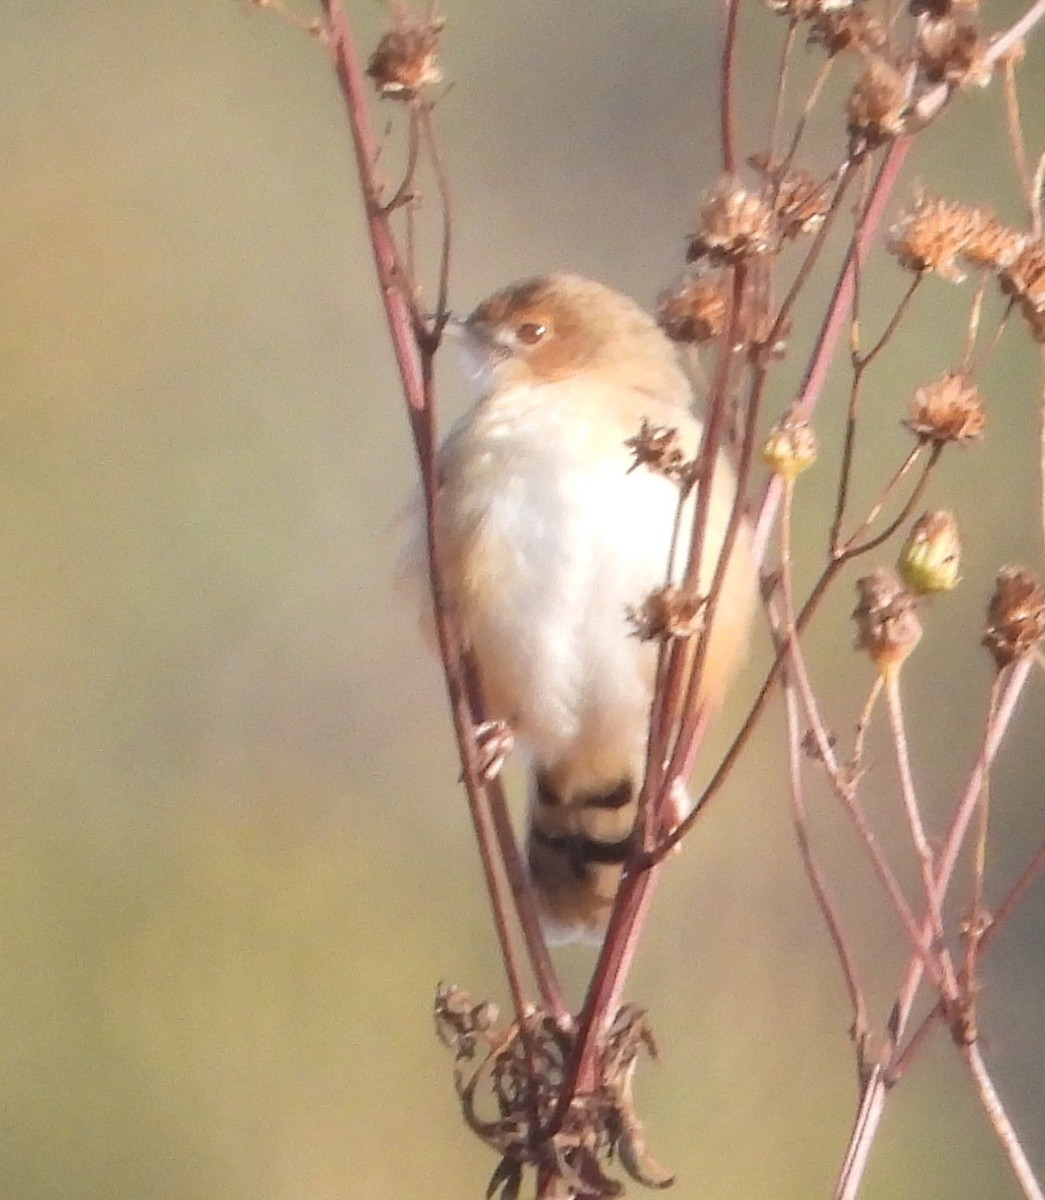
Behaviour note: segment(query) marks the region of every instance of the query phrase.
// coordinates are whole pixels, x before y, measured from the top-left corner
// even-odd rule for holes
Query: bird
[[[477,664],[490,728],[504,729],[529,762],[530,782],[526,859],[548,943],[601,942],[633,837],[645,760],[657,654],[655,642],[637,637],[631,615],[685,566],[695,489],[691,489],[674,563],[669,564],[680,497],[680,483],[639,464],[628,444],[644,428],[676,431],[679,446],[691,460],[697,455],[703,426],[693,411],[693,390],[672,342],[640,305],[608,287],[579,275],[558,272],[511,283],[479,304],[456,331],[474,401],[439,446],[434,520],[444,600],[458,636]],[[717,707],[745,647],[757,585],[747,517],[739,526],[709,641],[698,704]],[[713,472],[699,589],[706,595],[720,553],[737,488],[734,469],[723,451]],[[407,571],[420,586],[429,579],[423,505],[417,501]],[[687,812],[688,796],[675,797],[675,822]],[[431,628],[431,599],[420,601]]]

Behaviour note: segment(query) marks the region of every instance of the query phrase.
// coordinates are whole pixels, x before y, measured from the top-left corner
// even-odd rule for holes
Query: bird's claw
[[[499,776],[506,760],[514,748],[515,741],[514,734],[508,723],[502,720],[491,720],[482,723],[474,728],[473,734],[478,758],[477,766],[480,779],[485,783],[491,782]]]

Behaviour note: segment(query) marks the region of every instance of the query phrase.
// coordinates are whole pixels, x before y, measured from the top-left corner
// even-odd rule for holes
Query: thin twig
[[[955,816],[943,848],[936,861],[935,886],[937,895],[942,897],[948,888],[980,791],[985,773],[989,770],[1011,721],[1031,669],[1032,661],[1029,655],[1009,669],[997,705],[989,716],[980,750],[956,809]],[[884,1112],[889,1076],[885,1069],[877,1069],[870,1074],[864,1090],[834,1192],[834,1200],[855,1200],[861,1184],[871,1149]],[[889,1021],[889,1032],[894,1057],[904,1032],[924,970],[922,956],[916,953],[909,960]],[[928,934],[931,930],[927,919],[923,923],[923,932]]]
[[[1040,219],[1034,183],[1028,163],[1016,79],[1016,63],[1013,56],[1007,55],[1001,65],[1004,88],[1006,123],[1012,157],[1016,170],[1021,194],[1027,207],[1030,224]]]
[[[893,667],[885,675],[885,698],[900,780],[900,787],[912,842],[922,875],[926,904],[945,1000],[952,1005],[958,1001],[958,987],[951,958],[945,943],[941,901],[934,876],[934,859],[924,828],[911,768],[900,686],[901,668]]]
[[[984,1063],[978,1042],[971,1042],[963,1046],[963,1054],[972,1074],[982,1103],[992,1127],[1007,1157],[1020,1189],[1027,1200],[1045,1200],[1045,1195],[1022,1146]]]
[[[798,704],[789,671],[785,670],[782,689],[784,698],[787,734],[789,793],[793,825],[803,864],[814,898],[826,924],[840,964],[852,1011],[851,1035],[857,1060],[858,1077],[863,1078],[868,1030],[867,1010],[855,960],[844,934],[824,879],[812,850],[802,783],[801,756],[801,737],[798,720]],[[784,609],[784,630],[791,648],[790,661],[801,669],[793,601],[791,540],[794,481],[788,479],[784,494],[784,505],[781,517],[781,586]],[[830,744],[817,713],[817,721],[813,727],[822,756]]]
[[[795,44],[797,29],[797,19],[791,18],[784,40],[779,61],[773,113],[767,151],[767,166],[773,167],[777,142],[781,126],[792,52]]]
[[[724,18],[724,27],[722,49],[722,67],[720,73],[720,122],[721,154],[724,173],[731,175],[736,172],[736,146],[734,84],[740,0],[723,0]]]

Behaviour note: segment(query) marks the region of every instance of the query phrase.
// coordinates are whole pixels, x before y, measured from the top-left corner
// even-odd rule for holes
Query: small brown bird
[[[462,327],[464,347],[479,399],[447,436],[439,454],[438,527],[442,573],[454,622],[479,666],[490,717],[506,724],[531,759],[533,775],[527,858],[550,940],[600,939],[629,849],[644,766],[656,649],[635,636],[627,615],[668,579],[671,535],[680,493],[675,482],[636,464],[627,444],[645,421],[677,430],[685,454],[695,456],[703,427],[690,411],[692,391],[671,343],[651,318],[627,298],[585,278],[564,274],[539,277],[507,287],[479,305]],[[717,704],[745,642],[756,586],[747,523],[740,531],[712,630],[700,704]],[[716,466],[700,590],[709,587],[736,492],[733,471],[723,455]],[[424,536],[418,535],[412,571],[425,576]],[[673,571],[679,577],[688,543],[684,530]]]

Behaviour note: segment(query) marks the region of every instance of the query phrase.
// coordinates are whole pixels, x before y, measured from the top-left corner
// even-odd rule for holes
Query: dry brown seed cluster
[[[657,316],[660,326],[670,338],[678,342],[696,344],[716,338],[724,329],[727,307],[727,293],[721,282],[712,278],[687,277],[674,287],[662,293],[658,301]]]
[[[921,623],[916,610],[916,600],[903,586],[892,572],[880,567],[869,576],[860,578],[857,582],[858,603],[852,614],[857,626],[856,648],[866,651],[884,676],[896,670],[916,647],[922,635]]]
[[[854,152],[871,149],[895,138],[904,132],[907,109],[907,92],[902,74],[883,58],[875,56],[855,83],[847,104],[848,129],[854,144]]]
[[[945,510],[925,512],[914,524],[900,552],[897,565],[903,581],[911,591],[917,594],[927,594],[951,590],[960,582],[961,547],[957,523],[952,513]]]
[[[425,20],[404,18],[382,36],[368,63],[367,72],[381,96],[408,100],[414,98],[424,87],[439,83],[442,77],[436,59],[437,51],[444,23],[443,19]]]
[[[963,257],[973,266],[999,270],[1004,270],[1012,265],[1024,250],[1027,244],[1027,236],[1003,225],[987,210],[978,208],[979,223],[971,233],[962,250]]]
[[[634,461],[628,472],[643,466],[671,480],[687,491],[697,479],[697,466],[695,460],[689,459],[684,450],[676,428],[654,424],[643,418],[639,433],[625,441],[625,446],[632,451]]]
[[[627,615],[635,636],[644,641],[665,641],[678,638],[688,638],[700,633],[707,599],[669,584],[652,592],[639,608],[630,608]]]
[[[822,46],[830,57],[846,50],[869,55],[879,53],[887,43],[886,32],[879,19],[861,6],[844,11],[824,12],[813,18],[808,37],[809,43]]]
[[[1032,334],[1037,342],[1045,342],[1045,241],[1038,240],[1025,245],[1017,257],[1001,274],[1001,289],[1017,302],[1031,329]]]
[[[767,254],[775,248],[777,240],[773,212],[758,192],[748,190],[732,175],[722,177],[704,198],[699,211],[697,228],[688,248],[687,261],[708,260],[714,263],[734,263]]]
[[[904,425],[924,441],[940,445],[951,443],[966,445],[983,439],[986,417],[980,391],[963,372],[946,372],[937,379],[916,389],[911,401],[910,414]]]
[[[901,216],[890,232],[889,248],[903,268],[919,273],[933,272],[950,282],[961,282],[966,277],[959,260],[973,267],[1000,270],[1011,267],[1027,247],[1027,237],[1002,225],[986,208],[973,208],[919,192],[912,207]]]
[[[962,282],[966,275],[957,262],[980,223],[978,210],[970,209],[953,202],[921,193],[916,199],[914,207],[902,215],[890,231],[889,248],[904,268],[922,274],[931,272],[950,282]]]
[[[976,25],[969,21],[946,16],[925,22],[919,32],[918,43],[918,64],[925,79],[930,83],[944,82],[954,87],[985,86],[989,83],[992,71],[985,57],[986,43]]]
[[[830,200],[826,187],[810,172],[802,168],[797,168],[786,173],[779,184],[775,204],[781,235],[789,239],[813,232],[823,224],[829,210]]]
[[[999,669],[1006,667],[1034,649],[1045,637],[1045,590],[1025,569],[1015,566],[1007,566],[998,574],[995,590],[988,605],[987,622],[982,642],[992,655]]]

